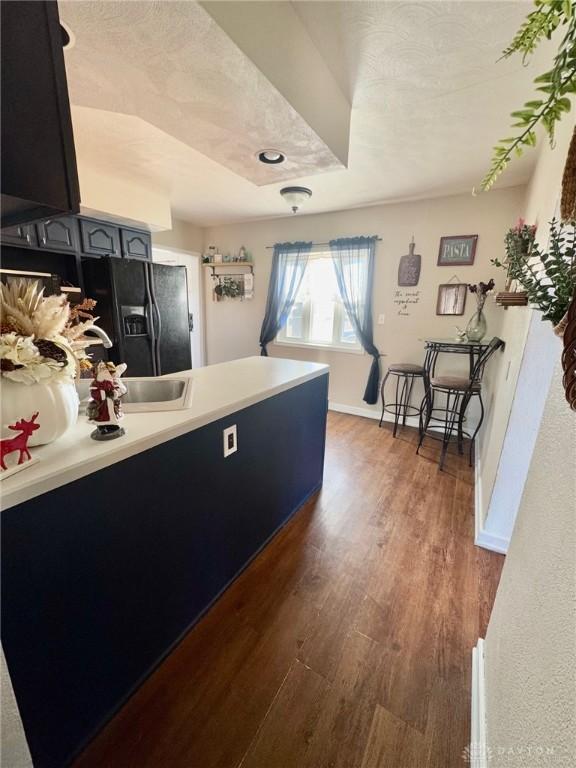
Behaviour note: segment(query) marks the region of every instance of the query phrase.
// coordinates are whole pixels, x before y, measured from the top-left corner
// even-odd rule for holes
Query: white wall
[[[154,232],[152,234],[153,245],[161,247],[167,247],[197,253],[202,253],[204,246],[204,230],[189,222],[173,218],[171,224],[171,228],[164,231]]]
[[[486,682],[487,741],[493,752],[492,767],[497,768],[570,768],[576,765],[576,475],[576,417],[565,400],[561,383],[562,373],[559,361],[561,345],[549,328],[549,342],[556,350],[557,360],[512,540],[503,571],[488,629],[485,646]]]
[[[464,317],[439,317],[435,315],[438,285],[449,281],[455,273],[462,282],[476,282],[494,277],[501,288],[504,281],[504,272],[490,265],[490,259],[503,254],[503,240],[506,230],[515,223],[522,210],[525,188],[511,188],[474,197],[470,194],[391,205],[383,205],[319,215],[301,215],[213,228],[206,231],[205,244],[214,244],[223,252],[236,252],[242,244],[253,253],[255,261],[255,299],[247,302],[229,301],[213,303],[210,282],[206,286],[207,350],[209,364],[259,353],[258,340],[264,311],[272,254],[266,247],[276,242],[299,240],[325,241],[334,237],[377,234],[383,237],[377,248],[374,293],[374,317],[385,314],[385,324],[374,328],[375,343],[384,354],[383,371],[387,362],[420,362],[423,358],[423,339],[426,335],[454,338],[456,325],[465,326],[474,309],[474,298],[469,294]],[[348,406],[368,409],[362,398],[371,360],[369,356],[302,348],[291,348],[269,345],[270,355],[327,362],[331,365],[330,401]],[[416,252],[422,255],[422,270],[419,286],[420,302],[412,306],[410,317],[400,316],[394,302],[399,258],[407,252],[412,234],[416,243]],[[479,238],[475,264],[471,267],[436,267],[440,236],[478,233]],[[486,310],[490,335],[499,331],[503,310],[488,302]],[[444,357],[445,368],[466,370],[465,360]]]
[[[483,522],[478,521],[476,543],[499,552],[507,552],[538,432],[547,394],[558,352],[556,345],[550,343],[551,325],[543,322],[539,312],[532,312],[513,401],[493,488]],[[478,498],[482,498],[481,478],[478,472]],[[490,458],[496,458],[494,450]],[[482,514],[480,508],[476,514]],[[518,342],[524,338],[523,333]]]
[[[125,174],[121,176],[100,168],[97,159],[92,163],[86,160],[83,154],[79,153],[77,165],[79,178],[82,213],[100,218],[130,222],[138,226],[143,226],[152,230],[163,230],[171,227],[171,213],[169,196],[166,192],[150,185],[143,184],[140,179],[132,178]]]
[[[513,526],[537,431],[554,362],[538,312],[533,316],[533,309],[515,307],[499,315],[502,322],[500,334],[507,342],[506,355],[497,360],[493,370],[494,389],[498,394],[489,413],[481,442],[479,469],[477,475],[477,539],[502,551],[506,550]],[[537,239],[542,246],[547,244],[550,221],[556,212],[565,160],[575,120],[566,118],[558,127],[554,151],[547,144],[543,145],[534,174],[528,187],[523,215],[527,222],[538,224]],[[515,481],[513,489],[510,480],[513,476]]]
[[[487,739],[494,768],[566,768],[576,765],[576,418],[564,398],[560,360],[562,346],[549,323],[543,324],[537,311],[511,309],[506,313],[502,332],[523,357],[519,380],[510,377],[493,411],[493,420],[486,432],[480,477],[484,492],[485,526],[489,530],[509,531],[516,520],[488,628],[485,645]],[[555,150],[544,147],[528,191],[525,211],[526,221],[539,223],[538,239],[545,244],[548,234],[547,224],[555,212],[568,145],[574,125],[574,118],[559,125]],[[504,442],[501,458],[493,448]]]

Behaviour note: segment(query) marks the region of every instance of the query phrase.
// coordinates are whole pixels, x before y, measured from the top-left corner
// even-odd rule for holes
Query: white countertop
[[[193,388],[191,407],[176,411],[125,414],[122,424],[126,430],[126,435],[110,442],[96,442],[89,437],[95,426],[88,423],[85,416],[81,415],[76,425],[57,441],[48,445],[32,448],[32,454],[41,460],[32,466],[0,481],[2,509],[9,508],[148,449],[217,420],[328,372],[328,365],[269,357],[249,357],[238,360],[179,373],[171,377],[193,376]]]

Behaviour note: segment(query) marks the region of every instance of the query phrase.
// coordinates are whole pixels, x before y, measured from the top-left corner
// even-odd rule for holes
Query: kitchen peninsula
[[[67,764],[129,696],[260,549],[322,483],[327,402],[328,366],[288,360],[254,357],[194,370],[192,400],[187,409],[125,415],[126,437],[107,443],[97,443],[88,438],[92,428],[81,415],[78,424],[57,442],[34,450],[40,462],[2,482],[2,612],[4,649],[31,752],[36,764],[51,768]],[[237,450],[226,457],[224,431],[236,425]]]

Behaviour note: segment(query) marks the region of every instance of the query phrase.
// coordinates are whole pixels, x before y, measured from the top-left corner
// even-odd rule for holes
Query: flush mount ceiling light
[[[265,149],[256,154],[259,161],[265,164],[279,164],[285,162],[285,155],[281,152],[275,149]]]
[[[299,209],[312,195],[312,191],[304,187],[294,186],[292,187],[285,187],[280,190],[280,194],[291,208],[294,215]]]

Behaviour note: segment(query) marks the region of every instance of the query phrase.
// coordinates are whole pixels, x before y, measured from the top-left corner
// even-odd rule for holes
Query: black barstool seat
[[[408,417],[417,416],[421,421],[421,407],[412,405],[411,400],[412,390],[415,378],[423,381],[426,390],[427,372],[424,366],[410,363],[394,363],[389,365],[381,386],[382,413],[379,424],[381,428],[386,412],[394,417],[393,435],[395,438],[400,421],[404,427]],[[396,401],[386,403],[385,396],[385,389],[386,383],[390,376],[396,377]]]
[[[422,405],[422,414],[420,426],[420,437],[417,452],[418,453],[426,436],[442,441],[442,449],[440,454],[439,469],[443,469],[446,453],[453,436],[456,438],[459,453],[463,453],[463,439],[465,434],[470,437],[469,463],[472,467],[472,454],[474,442],[482,424],[485,412],[482,396],[482,388],[481,384],[485,367],[488,361],[496,351],[504,346],[504,342],[495,336],[479,355],[471,371],[470,377],[445,376],[431,376]],[[480,417],[472,436],[465,433],[463,426],[468,406],[473,397],[477,397],[480,408]],[[440,391],[446,402],[440,407],[435,404],[435,395]]]
[[[423,375],[425,372],[424,366],[414,364],[402,363],[395,363],[388,366],[388,370],[392,373],[406,373],[419,375]]]
[[[433,387],[458,391],[465,391],[469,389],[476,391],[480,389],[480,382],[474,382],[471,383],[469,379],[460,377],[448,376],[439,376],[431,379],[431,384]]]

